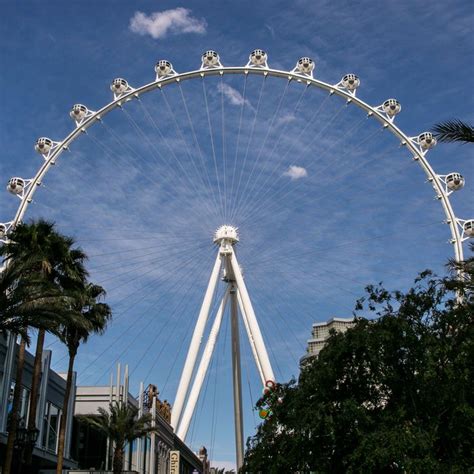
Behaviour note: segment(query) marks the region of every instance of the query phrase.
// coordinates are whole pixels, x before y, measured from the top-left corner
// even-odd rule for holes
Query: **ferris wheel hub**
[[[239,242],[238,228],[234,226],[228,225],[221,225],[215,232],[213,242],[217,244],[228,243],[234,245]]]

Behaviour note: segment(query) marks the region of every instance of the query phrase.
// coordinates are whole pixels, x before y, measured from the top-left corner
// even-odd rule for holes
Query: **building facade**
[[[312,338],[307,341],[307,353],[300,360],[300,366],[302,366],[314,357],[317,357],[324,346],[325,346],[326,342],[330,335],[331,330],[334,330],[338,332],[345,332],[346,330],[354,325],[354,318],[343,318],[333,317],[327,321],[313,324],[312,329]]]
[[[171,407],[168,402],[159,400],[159,393],[156,386],[152,385],[145,387],[141,383],[138,397],[134,397],[129,393],[128,368],[122,373],[118,364],[117,377],[112,378],[109,386],[77,386],[74,412],[76,416],[73,433],[73,446],[72,455],[78,462],[80,469],[112,470],[112,449],[105,437],[86,423],[80,421],[80,415],[97,415],[99,407],[107,410],[111,402],[125,403],[138,409],[139,416],[146,413],[151,413],[152,425],[156,427],[156,431],[131,443],[126,447],[124,469],[142,474],[168,474],[170,470],[170,459],[171,453],[179,453],[179,474],[206,473],[206,465],[201,458],[192,451],[174,432],[170,424]]]
[[[146,389],[140,385],[140,395],[136,398],[129,393],[128,380],[128,367],[121,373],[119,364],[115,383],[111,380],[110,386],[76,386],[76,374],[74,376],[67,420],[64,470],[104,470],[112,471],[111,455],[112,450],[105,436],[83,421],[77,415],[95,415],[100,406],[107,410],[110,402],[117,401],[138,408],[139,414],[152,413],[152,425],[156,427],[156,431],[141,439],[136,440],[127,447],[124,470],[144,474],[168,474],[170,470],[170,453],[172,452],[179,457],[179,474],[207,474],[208,469],[207,457],[198,456],[180,439],[176,436],[170,424],[171,406],[166,400],[161,401],[156,387],[150,384]],[[66,382],[66,374],[59,374],[51,369],[52,352],[44,349],[42,361],[42,372],[39,394],[36,425],[39,431],[38,439],[33,451],[33,465],[35,472],[46,474],[56,472],[59,427],[62,416]],[[19,347],[14,336],[0,334],[0,462],[4,457],[8,434],[8,418],[11,410],[15,385],[16,364]],[[26,351],[21,387],[20,419],[22,424],[27,425],[33,372],[34,355]],[[19,451],[15,456],[15,472],[19,469],[18,460],[20,456]]]
[[[59,374],[51,369],[52,352],[45,349],[42,360],[42,374],[39,394],[36,425],[39,430],[38,438],[33,451],[33,466],[37,469],[52,469],[56,468],[59,429],[60,421],[62,416],[66,382],[66,374]],[[3,459],[8,433],[8,417],[11,410],[13,398],[13,392],[16,382],[16,365],[18,346],[14,335],[0,335],[0,459]],[[20,415],[21,423],[28,424],[28,416],[33,369],[34,357],[31,353],[26,352],[22,381]],[[64,465],[65,469],[72,469],[77,467],[77,463],[71,459],[70,453],[73,417],[73,404],[75,393],[75,379],[71,395],[70,408],[66,433],[65,458]]]

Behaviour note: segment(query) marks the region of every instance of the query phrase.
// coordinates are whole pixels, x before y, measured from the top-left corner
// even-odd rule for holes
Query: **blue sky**
[[[357,109],[319,91],[277,79],[244,78],[205,78],[205,97],[201,81],[190,82],[177,87],[151,93],[113,113],[78,140],[51,171],[28,211],[28,216],[54,219],[63,232],[74,235],[90,256],[91,277],[106,288],[116,319],[105,336],[93,339],[81,349],[77,364],[80,384],[106,383],[116,361],[131,365],[133,392],[141,380],[158,385],[164,399],[173,400],[191,333],[215,254],[211,239],[213,230],[225,220],[240,227],[241,237],[238,254],[278,379],[284,381],[298,374],[298,360],[304,353],[312,323],[334,316],[349,316],[365,284],[383,280],[390,288],[406,288],[419,270],[429,267],[441,272],[452,251],[441,208],[422,172],[395,139]],[[27,1],[20,3],[4,3],[1,28],[0,131],[3,146],[0,173],[5,184],[10,176],[32,177],[43,159],[32,148],[37,137],[48,136],[58,141],[74,127],[67,113],[75,102],[95,110],[111,100],[110,81],[124,76],[133,87],[153,81],[155,62],[168,58],[178,72],[199,68],[201,54],[208,49],[217,49],[224,65],[245,65],[253,48],[266,49],[271,67],[290,70],[302,55],[316,60],[315,76],[334,84],[346,73],[354,72],[362,79],[358,95],[374,106],[393,96],[403,104],[396,123],[411,136],[420,134],[438,121],[455,117],[473,122],[473,7],[468,1],[427,2],[415,1],[353,2],[306,1],[284,2],[91,2]],[[228,324],[226,319],[188,440],[195,449],[205,443],[215,461],[231,465],[234,461]],[[474,169],[470,147],[440,144],[429,155],[429,161],[440,175],[459,170],[466,178],[466,187],[451,197],[457,217],[472,218]],[[259,418],[250,410],[261,389],[248,346],[242,333],[246,435],[251,435]],[[0,220],[10,220],[19,200],[5,192],[0,193]],[[66,369],[65,351],[51,340],[55,368]],[[207,118],[206,99],[209,106],[211,129]]]

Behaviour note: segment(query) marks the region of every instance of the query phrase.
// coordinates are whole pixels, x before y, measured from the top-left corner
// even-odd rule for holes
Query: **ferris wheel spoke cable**
[[[205,78],[203,77],[201,82],[202,86],[202,91],[205,105],[207,121],[212,152],[213,161],[216,178],[217,188],[218,188],[219,200],[221,208],[221,217],[224,221],[225,219],[223,212],[223,201],[221,192],[219,175],[217,163],[216,152],[215,147],[213,130],[209,107],[208,102],[207,92],[205,82]]]
[[[394,150],[390,149],[381,155],[377,155],[362,161],[357,162],[357,165],[348,169],[346,167],[344,172],[331,178],[331,186],[334,188],[334,183],[350,175],[355,171],[363,167],[376,160],[380,161],[393,153]],[[303,183],[299,182],[292,188],[288,189],[286,193],[273,200],[269,199],[262,203],[262,207],[267,203],[267,209],[257,209],[267,213],[271,211],[273,206],[280,204],[280,207],[284,207],[285,203],[284,199],[301,187]],[[312,198],[312,203],[314,204],[320,200],[333,194],[338,190],[333,189],[333,193],[322,193],[316,198]],[[313,190],[308,190],[300,196],[300,199],[304,197],[308,197]],[[287,181],[289,182],[280,189],[280,192],[292,185],[291,181]],[[249,216],[248,216],[241,222],[246,222]],[[318,173],[314,176],[318,177]],[[399,147],[397,144],[397,150]]]
[[[89,363],[86,367],[82,369],[84,375],[89,368],[95,364],[108,350],[116,344],[118,340],[128,333],[135,324],[135,319],[131,324],[126,327],[117,337],[112,340],[110,344],[106,347],[98,354],[94,360]],[[137,302],[134,303],[121,312],[119,315],[120,316],[126,313],[131,309],[136,307]],[[183,263],[183,268],[185,268],[189,263],[196,262],[195,255]],[[161,291],[159,297],[155,300],[148,306],[153,308],[156,304],[156,301],[161,299]],[[168,279],[172,279],[171,273],[169,274]],[[115,316],[115,320],[117,319]]]
[[[253,211],[254,217],[258,211],[268,213],[273,210],[277,206],[283,207],[286,201],[285,200],[290,194],[296,192],[303,184],[301,179],[299,183],[295,184],[289,179],[286,183],[275,192],[274,191],[275,196],[270,196],[265,199],[262,198],[261,204]],[[346,171],[338,176],[337,175],[331,178],[331,185],[332,185],[339,180],[353,173],[354,169],[358,169],[377,159],[381,160],[393,152],[389,150],[382,155],[373,157],[366,160],[362,160],[358,165]],[[318,199],[311,198],[313,204],[324,197],[325,199],[332,194],[322,193]],[[314,193],[314,189],[310,189],[299,196],[300,199],[308,197],[310,193]],[[240,225],[249,221],[252,216],[252,213],[244,217],[240,223]],[[369,138],[372,138],[376,135],[374,134]],[[333,189],[333,193],[337,191]]]
[[[134,272],[137,269],[135,267],[120,273],[117,273],[113,276],[106,278],[99,278],[99,284],[102,286],[104,282],[117,279]],[[153,267],[149,271],[145,272],[141,272],[141,277],[157,270],[156,265],[154,264],[158,264],[162,261],[162,257],[161,257],[149,261],[145,267]],[[173,257],[177,254],[179,254],[182,252],[176,252],[176,254],[169,256],[172,258],[166,259],[165,257],[164,261],[169,262],[170,260],[173,261]],[[209,246],[204,243],[203,242],[202,247],[205,248]],[[128,280],[123,284],[127,284],[129,282]],[[114,288],[122,286],[123,285],[119,285]]]
[[[127,294],[117,301],[113,300],[112,302],[115,308],[119,307],[123,303],[136,294],[140,291],[150,287],[155,288],[174,277],[173,272],[169,272],[166,277],[156,280],[150,279],[150,281],[144,285],[142,285],[137,288],[130,293]],[[140,274],[128,280],[130,285],[137,281],[142,275]],[[117,288],[113,287],[108,289],[110,295],[113,291]],[[162,270],[167,270],[168,265],[163,265]],[[176,264],[172,264],[170,269],[176,268]],[[114,321],[116,321],[118,315],[114,315]],[[190,259],[184,262],[191,262],[192,260]],[[185,267],[181,267],[181,261],[180,263],[180,268],[184,269]],[[149,296],[150,292],[146,295]],[[197,257],[199,257],[198,253]],[[195,254],[194,258],[196,258]]]
[[[208,170],[202,149],[195,130],[194,123],[191,116],[186,97],[180,82],[179,81],[178,87],[183,105],[185,110],[188,121],[192,134],[194,142],[198,151],[202,167],[205,172],[206,178],[209,188],[212,192],[212,197],[217,211],[219,206],[215,190],[211,183],[211,179]]]
[[[153,170],[146,170],[142,164],[147,162],[139,152],[123,139],[103,121],[100,122],[104,128],[113,138],[122,150],[125,148],[129,151],[131,157],[135,157],[135,160],[123,158],[123,164],[122,166],[129,174],[130,168],[135,170],[154,186],[160,183],[153,179],[149,175],[153,174]],[[187,184],[183,182],[182,178],[173,168],[168,162],[167,160],[163,160],[166,166],[167,174],[162,173],[165,170],[161,170],[162,174],[169,179],[172,179],[170,173],[182,183],[186,186]],[[120,153],[116,152],[106,145],[102,144],[108,151],[109,156],[114,156],[121,157]],[[172,198],[173,194],[165,189],[161,190]],[[98,140],[90,134],[86,135],[91,139]],[[159,163],[155,156],[151,156],[155,162]]]
[[[310,274],[314,279],[312,285],[303,281],[299,284],[303,288],[308,284],[309,289],[314,288],[316,282],[321,285],[326,283],[327,288],[330,289],[334,288],[348,294],[353,298],[356,297],[357,299],[360,295],[359,293],[355,293],[342,286],[335,283],[333,279],[329,279],[327,274],[330,273],[324,270],[321,272],[313,274],[315,275]],[[325,291],[324,300],[331,300],[335,304],[340,306],[344,305],[348,311],[352,311],[353,308],[345,305],[340,299],[332,299]],[[275,275],[281,275],[285,278],[288,274],[275,270]],[[296,301],[292,303],[295,305],[300,304]],[[303,274],[308,272],[301,271]]]
[[[266,348],[267,346],[271,355],[271,359],[276,367],[276,371],[278,372],[280,380],[284,380],[284,376],[273,348],[272,345],[270,345],[266,344]],[[269,336],[264,325],[261,325],[260,327],[264,340],[268,342],[271,338],[269,338]]]
[[[128,249],[120,250],[116,250],[109,252],[105,252],[97,254],[88,254],[88,259],[95,259],[101,257],[108,257],[112,255],[124,254],[125,253],[138,252],[138,251],[142,252],[146,250],[157,249],[156,245],[148,247],[137,247]],[[166,244],[170,246],[176,246],[176,241],[171,243]],[[194,238],[191,234],[188,241],[195,240],[195,235]],[[155,233],[155,235],[159,235],[159,233]],[[163,243],[164,247],[166,243]],[[158,241],[158,236],[157,239]]]
[[[377,135],[384,131],[384,127],[380,127],[362,140],[358,145],[354,147],[351,150],[337,156],[339,157],[335,160],[327,163],[326,167],[325,167],[318,171],[318,176],[322,175],[328,168],[332,167],[334,163],[342,162],[343,159],[351,154],[353,154],[360,149],[362,145],[368,142],[372,139]],[[391,152],[389,151],[380,156],[376,156],[367,160],[359,162],[358,161],[359,165],[348,170],[346,168],[346,172],[341,175],[346,176],[350,174],[355,170],[371,162],[375,159],[381,159]],[[397,144],[397,148],[401,147]]]
[[[240,188],[244,171],[246,166],[248,156],[251,144],[255,130],[257,118],[259,113],[262,99],[266,83],[267,76],[263,76],[262,83],[260,88],[253,120],[251,129],[247,143],[246,149],[242,165],[240,169],[238,182],[236,190],[236,198],[231,211],[231,216],[234,216],[236,207],[238,207],[239,200],[239,196],[241,196]]]
[[[322,109],[326,104],[328,100],[331,96],[327,95],[322,101],[312,116],[307,122],[298,135],[294,141],[296,143],[300,142],[302,138],[305,133],[314,123],[319,116]],[[265,182],[264,182],[263,186],[265,186],[269,179],[273,178],[274,174],[279,171],[282,164],[288,155],[293,149],[292,143],[290,144],[285,153],[281,153],[281,157],[279,161],[278,161]],[[336,110],[336,115],[338,112]]]
[[[234,164],[232,173],[231,188],[229,196],[230,196],[231,200],[234,200],[234,188],[236,171],[237,167],[239,148],[240,144],[240,140],[242,125],[243,116],[245,105],[247,101],[246,97],[247,89],[247,81],[248,75],[244,75],[244,82],[242,94],[242,101],[240,109],[238,130],[235,148],[234,159]],[[231,222],[233,217],[232,214],[232,204],[231,204],[229,213]]]
[[[312,285],[303,280],[304,284],[303,289],[310,291],[316,288],[319,290],[320,294],[317,299],[305,302],[301,299],[301,295],[294,296],[291,300],[288,298],[284,299],[282,294],[275,294],[274,298],[280,302],[274,305],[282,309],[287,308],[288,314],[297,314],[298,317],[292,319],[292,323],[297,330],[306,333],[315,321],[315,316],[314,307],[321,306],[315,302],[321,299],[321,304],[330,302],[337,307],[345,310],[348,314],[352,314],[354,307],[343,303],[340,298],[334,298],[327,293],[335,288],[339,289],[339,285],[334,285],[334,281],[319,276]],[[305,291],[300,294],[307,294]],[[324,291],[326,287],[329,291]],[[316,282],[318,285],[313,284]],[[286,277],[286,274],[282,276]],[[302,341],[298,338],[300,342]]]
[[[304,347],[304,343],[297,337],[293,330],[293,329],[281,312],[278,305],[275,303],[274,296],[280,297],[279,299],[283,300],[282,294],[274,295],[270,298],[269,294],[266,295],[262,293],[261,300],[270,311],[264,314],[277,314],[280,320],[285,327],[285,338],[282,334],[280,328],[278,328],[281,335],[282,335],[282,339],[286,341],[288,334],[292,337],[294,342],[299,346]],[[289,352],[293,355],[292,350],[288,347]],[[272,321],[275,320],[272,318],[268,318]],[[279,326],[276,323],[275,326]],[[278,291],[274,293],[279,293]]]
[[[253,422],[253,428],[256,429],[257,425],[255,415],[255,406],[254,399],[250,382],[250,372],[247,357],[244,356],[243,359],[244,363],[244,367],[247,384],[249,394],[250,410],[252,414]],[[240,327],[240,340],[245,340],[245,336],[243,333],[243,329],[241,324]]]
[[[259,189],[265,191],[256,196],[254,200],[260,203],[257,207],[258,210],[268,204],[274,203],[276,196],[289,187],[294,184],[290,178],[289,180],[284,173],[280,173],[271,186],[266,187],[266,185],[273,176],[283,161],[282,158],[270,174],[267,175],[267,179],[262,184]],[[346,105],[339,109],[330,121],[319,131],[318,135],[339,115]],[[242,220],[245,221],[249,214],[251,215],[254,209],[244,209],[242,213]],[[287,182],[280,187],[277,186],[283,178],[287,178]],[[297,183],[298,188],[302,183]],[[312,141],[315,141],[315,137]]]
[[[291,81],[287,80],[284,88],[280,95],[277,105],[274,111],[265,135],[258,152],[255,158],[252,160],[253,164],[245,185],[241,193],[244,197],[236,211],[238,214],[239,208],[244,206],[247,201],[249,194],[250,196],[254,188],[255,182],[250,189],[248,188],[260,159],[263,150],[274,127],[275,120],[279,113],[284,99],[285,98]]]
[[[161,93],[161,97],[163,100],[167,109],[168,113],[172,119],[176,129],[177,135],[183,142],[185,145],[188,157],[192,164],[197,175],[201,180],[208,194],[214,199],[215,212],[217,219],[219,216],[219,208],[213,192],[212,187],[209,182],[207,183],[205,182],[205,178],[202,172],[199,171],[197,167],[191,150],[187,140],[178,122],[174,108],[171,107],[168,100],[164,89],[160,89]],[[169,149],[174,155],[174,151],[166,140]]]
[[[273,169],[267,176],[266,180],[262,183],[261,189],[265,190],[262,196],[258,198],[259,204],[257,205],[257,209],[268,203],[273,202],[274,196],[268,196],[268,193],[275,189],[276,185],[278,185],[281,179],[285,177],[280,168],[289,151],[285,152],[282,156]],[[337,110],[333,116],[319,132],[311,141],[312,142],[330,125],[347,106],[345,103],[342,107]],[[278,170],[280,170],[280,174],[277,178],[276,176],[272,186],[266,187],[266,185]],[[289,186],[292,180],[288,180],[281,188],[277,188],[278,192],[282,190]],[[241,217],[244,222],[246,217],[246,216]],[[251,209],[250,214],[255,211]],[[245,210],[248,216],[249,211]],[[310,148],[309,144],[307,148]],[[288,149],[291,150],[291,147]]]
[[[219,351],[219,347],[216,347],[216,353],[215,378],[213,400],[212,405],[213,409],[212,411],[211,434],[211,442],[210,459],[214,461],[214,456],[215,438],[217,430],[217,417],[215,415],[219,408],[221,400],[219,396],[216,403],[216,398],[218,381],[219,363],[224,363],[220,361],[224,357],[226,349],[228,336],[229,316],[225,320],[225,325],[224,336],[222,344],[222,355]]]
[[[160,291],[168,281],[170,281],[174,278],[176,278],[176,274],[169,270],[169,274],[159,279],[151,279],[146,285],[141,285],[133,291],[120,299],[116,301],[111,298],[111,302],[114,306],[114,308],[120,307],[121,304],[126,302],[131,297],[138,294],[139,291],[152,288],[146,295],[139,295],[138,302],[143,301],[143,297],[156,296],[156,291]],[[188,259],[183,262],[183,266],[180,262],[180,268],[184,270],[187,264],[191,263],[192,259]],[[171,265],[163,266],[162,269],[168,271],[168,266],[170,270],[177,268],[174,263]],[[142,277],[141,273],[133,279],[128,279],[129,286],[132,283]],[[108,290],[112,295],[115,290],[124,285],[120,284]],[[122,315],[125,310],[121,310],[119,314],[114,316],[114,321],[117,321],[118,317]],[[137,302],[134,302],[127,307],[129,309],[134,307]],[[196,258],[195,254],[194,258]]]
[[[156,264],[168,264],[166,263],[176,264],[176,260],[177,259],[173,258],[183,252],[177,250],[174,252],[170,252],[164,256],[162,255],[155,259],[147,261],[146,266],[141,262],[137,262],[137,267],[141,268],[139,269],[152,267],[151,271],[161,269],[161,267],[157,268]],[[116,273],[113,277],[102,279],[103,282],[106,281],[121,277],[129,274],[136,270],[136,267],[133,268],[120,273]],[[210,247],[203,242],[197,246],[188,247],[198,252],[203,252]],[[142,276],[146,275],[150,272],[142,272],[141,270],[140,275]],[[117,263],[117,268],[121,268],[120,263]],[[185,246],[182,251],[186,250]]]
[[[313,324],[314,320],[314,313],[307,308],[309,302],[306,304],[299,300],[300,296],[304,293],[300,290],[291,301],[285,300],[280,296],[280,299],[285,305],[289,306],[289,311],[298,314],[300,317],[294,320],[294,324],[299,326],[300,330],[305,330]],[[312,290],[316,287],[315,283],[318,283],[319,287],[322,288],[326,287],[330,290],[335,288],[340,290],[339,286],[334,284],[334,280],[330,280],[320,275],[318,275],[311,285],[303,280],[299,286],[303,289]],[[329,301],[336,306],[340,308],[344,308],[347,312],[351,313],[353,311],[353,307],[345,304],[340,298],[336,299],[329,295],[327,291],[325,291],[323,301],[325,302]],[[282,277],[286,277],[285,273]],[[311,307],[314,305],[311,302]],[[278,275],[282,273],[275,273]],[[361,295],[357,295],[358,298]]]
[[[141,171],[141,175],[154,186],[159,184],[159,182],[150,178],[149,174],[152,174],[152,170],[146,170],[140,166],[135,166],[139,163],[146,161],[138,154],[139,159],[133,162],[127,161],[123,164],[122,164],[113,157],[121,156],[91,134],[86,133],[86,136],[97,146],[102,149],[111,160],[111,161],[123,168],[126,173],[130,173],[130,168],[134,169],[138,172]],[[136,156],[135,150],[118,137],[113,130],[106,128],[116,139],[122,147],[127,146]],[[166,189],[162,189],[163,194],[167,194],[170,198],[174,199],[175,195]],[[101,121],[102,125],[105,127],[105,122]],[[208,209],[212,212],[208,206]]]
[[[292,349],[288,343],[288,335],[283,334],[280,326],[278,325],[273,317],[267,317],[266,319],[276,331],[279,337],[274,339],[278,339],[278,342],[282,341],[286,349],[286,353],[289,354],[295,363],[298,364],[297,358],[295,356]],[[254,304],[257,314],[264,314],[271,315],[275,314],[274,310],[270,306],[267,302],[267,304],[264,303],[262,298],[261,298],[257,300],[256,299]],[[274,345],[273,343],[269,345]]]
[[[191,296],[197,295],[199,290],[198,288],[197,290],[188,294],[184,293],[173,311],[167,315],[167,318],[157,334],[164,334],[167,329],[169,324],[174,320],[174,326],[172,327],[170,332],[172,333],[176,330],[184,315],[189,314],[186,310],[189,308],[186,306],[191,304],[192,300]],[[161,345],[160,351],[157,354],[154,363],[149,369],[146,379],[160,359],[163,352],[170,340],[170,338],[166,338],[165,343]],[[143,354],[132,369],[132,372],[142,362],[148,351],[157,341],[153,339],[146,348]],[[198,276],[198,280],[205,276],[205,271],[202,271]],[[175,316],[178,310],[180,310],[180,314],[177,318]],[[182,345],[185,338],[181,338],[181,345]],[[192,318],[190,318],[190,323],[194,322]],[[176,356],[182,351],[178,350]],[[197,271],[195,267],[193,271]],[[185,334],[188,334],[186,330]]]
[[[96,386],[107,373],[130,349],[140,336],[144,335],[144,331],[148,330],[153,323],[160,321],[154,316],[159,312],[161,307],[168,307],[170,301],[169,300],[172,296],[167,297],[159,297],[157,302],[155,299],[154,304],[147,307],[154,310],[150,312],[149,320],[144,319],[144,324],[141,330],[135,334],[135,335],[119,354],[114,359],[100,376],[95,383]],[[185,286],[186,282],[177,280],[173,285],[168,292],[170,295],[172,290],[176,291],[181,289]],[[169,320],[165,318],[164,324],[164,328],[169,324]],[[192,270],[196,270],[198,266],[196,265]],[[130,326],[127,331],[128,335],[130,331]]]
[[[172,327],[170,336],[175,332],[185,315],[189,314],[188,307],[194,300],[194,296],[197,296],[200,289],[195,287],[194,291],[184,292],[181,298],[176,302],[174,302],[174,309],[172,309],[172,301],[169,302],[169,311],[167,311],[167,316],[157,331],[152,328],[146,328],[148,334],[157,334],[157,337],[153,337],[150,342],[145,348],[140,357],[134,364],[131,370],[133,373],[139,367],[151,348],[156,345],[159,337],[166,334],[171,323],[174,322],[174,326]],[[165,342],[161,344],[161,348],[156,356],[155,363],[150,368],[144,380],[146,380],[160,358],[162,353],[170,341],[170,337],[166,337]],[[205,276],[205,270],[196,276],[200,279]],[[192,269],[193,273],[199,268],[199,265]],[[156,326],[160,320],[156,318]],[[179,310],[180,312],[178,317],[175,317]]]
[[[185,342],[189,342],[191,335],[191,330],[195,321],[191,316],[187,325],[184,333],[174,357],[173,362],[168,371],[162,391],[164,391],[167,385],[175,367],[179,357],[182,353],[183,347]],[[221,291],[222,294],[218,297],[215,298],[211,307],[211,314],[215,314],[222,298],[223,292]],[[144,379],[147,379],[158,362],[160,358],[162,350],[160,353],[155,359],[152,365],[149,369]],[[167,343],[170,342],[168,338]],[[216,296],[218,293],[216,291]]]
[[[312,250],[303,252],[299,251],[282,255],[280,253],[267,250],[268,256],[263,253],[264,258],[257,259],[251,264],[257,269],[262,269],[267,268],[264,264],[273,263],[276,257],[278,257],[279,261],[286,260],[294,263],[297,258],[301,258],[303,262],[307,261],[307,256],[312,256],[344,247],[349,247],[349,250],[354,251],[358,250],[353,244],[357,244],[370,242],[376,240],[388,238],[393,239],[406,237],[406,233],[403,229],[398,232],[389,232],[382,234],[375,235],[365,238],[346,241],[330,246],[317,248]],[[438,225],[442,222],[437,220],[422,224],[418,222],[404,222],[404,226],[415,226],[421,228],[425,228],[431,226]]]
[[[208,244],[203,242],[200,244],[193,243],[183,244],[182,242],[178,244],[180,249],[176,251],[176,243],[163,245],[154,247],[154,251],[132,256],[127,259],[122,258],[118,261],[115,260],[111,262],[103,263],[99,265],[89,267],[88,270],[99,274],[108,273],[114,271],[118,268],[122,269],[134,265],[142,265],[144,262],[149,263],[149,256],[159,256],[163,257],[162,262],[166,261],[175,256],[181,254],[185,251],[199,250],[209,246]],[[116,277],[122,275],[116,273]],[[170,251],[175,248],[174,252]]]
[[[167,140],[164,140],[178,164],[184,175],[187,179],[189,183],[189,190],[193,187],[195,194],[195,198],[200,199],[201,203],[208,209],[212,215],[213,211],[210,207],[206,199],[202,198],[199,188],[198,189],[196,180],[192,179],[189,174],[187,170],[181,162],[174,151],[169,145]],[[164,161],[162,153],[160,152],[155,143],[152,142],[148,135],[144,132],[140,126],[126,110],[123,106],[121,109],[136,131],[149,145],[154,152],[155,153],[151,155],[155,160],[158,163],[157,157],[160,157]],[[180,174],[175,173],[176,177]]]
[[[210,378],[210,374],[213,372],[215,361],[213,357],[210,362],[210,367],[206,374],[206,379],[204,382],[204,393],[200,394],[197,402],[196,415],[192,419],[191,431],[190,442],[190,446],[193,446],[194,440],[195,431],[195,427],[199,425],[199,422],[205,405],[204,402],[206,398]]]
[[[148,305],[145,309],[151,308],[155,309],[156,302],[162,299],[162,294],[166,295],[171,291],[172,287],[167,291],[160,292],[160,296],[156,300],[156,292],[151,295],[151,292],[145,295],[145,297],[150,297],[154,298],[151,304]],[[139,302],[135,301],[125,309],[119,313],[114,315],[112,322],[115,323],[122,316],[128,313],[129,309],[135,309]],[[165,284],[170,280],[172,284],[172,278],[170,275],[167,280],[162,281],[158,282],[154,282],[154,290],[158,285],[160,288],[160,290],[166,288]],[[117,340],[122,336],[129,331],[130,327],[128,327],[125,331],[120,334],[117,339],[114,339],[108,348],[112,347]],[[184,268],[194,260],[190,259],[182,264]],[[193,267],[193,271],[198,268],[199,264],[197,264]],[[113,304],[114,309],[118,304]],[[96,364],[95,363],[97,359],[92,362],[92,364]],[[129,295],[123,299],[128,299]],[[101,356],[107,351],[105,351],[99,356]],[[183,285],[180,286],[180,288],[185,284],[183,280]],[[65,357],[59,361],[60,363]],[[136,291],[139,291],[143,288],[141,288]],[[89,366],[84,370],[86,371]],[[144,297],[142,297],[143,302]],[[172,285],[175,286],[176,284]]]
[[[227,181],[226,175],[227,173],[226,152],[225,127],[225,115],[224,94],[224,90],[223,75],[220,76],[221,102],[221,135],[222,151],[223,173],[223,187],[224,209],[224,218],[227,222]]]
[[[262,185],[260,179],[262,175],[266,164],[271,162],[271,158],[272,158],[280,142],[285,135],[285,133],[289,125],[289,121],[285,121],[281,130],[279,133],[274,145],[270,151],[267,155],[267,159],[265,161],[262,165],[259,173],[256,179],[254,180],[252,188],[247,195],[250,199],[253,189],[261,189],[265,186],[266,182],[265,180]],[[308,86],[305,86],[302,91],[291,114],[292,118],[293,117],[297,116],[300,105],[308,89]],[[241,208],[245,209],[244,203]]]
[[[137,166],[140,161],[131,162],[124,159],[122,161],[120,155],[112,150],[111,147],[105,144],[99,139],[86,131],[85,134],[86,137],[99,148],[100,148],[107,158],[119,168],[123,169],[128,173],[130,173],[130,168],[138,172],[141,172],[141,175],[153,186],[157,186],[158,182],[150,177],[150,173],[145,170],[144,168]],[[132,194],[127,190],[123,190],[128,194]]]
[[[386,257],[387,253],[383,251],[377,253],[373,251],[362,251],[358,249],[349,248],[351,254],[355,253],[357,256],[372,257]],[[384,272],[399,278],[403,278],[406,277],[406,272],[396,272],[388,269]],[[274,266],[275,265],[263,264],[261,269],[256,270],[258,274],[261,270],[264,274],[265,273],[273,270]],[[293,276],[299,275],[299,269],[296,273],[293,266],[293,270],[285,270],[286,274]],[[344,261],[338,261],[333,257],[331,257],[331,262],[339,264],[342,266],[346,265]],[[408,260],[411,261],[409,257],[401,258],[398,254],[396,259],[400,262],[404,260]],[[294,260],[287,259],[291,264],[295,264],[299,261],[296,257]],[[302,258],[300,263],[302,264],[306,263],[306,259]],[[436,224],[437,225],[441,224],[438,221]]]
[[[155,153],[150,155],[159,166],[160,162],[156,157],[160,157],[163,163],[164,163],[171,174],[168,173],[168,179],[171,183],[175,177],[189,193],[192,187],[195,199],[200,199],[204,207],[206,207],[212,214],[213,212],[210,208],[206,200],[202,198],[195,182],[189,175],[187,171],[173,150],[169,145],[167,140],[161,135],[162,139],[169,149],[170,149],[171,155],[177,163],[183,174],[177,172],[175,168],[171,164],[169,160],[163,158],[163,156],[159,151],[155,145],[131,116],[123,107],[122,110],[129,121],[132,125],[134,130],[141,135],[141,136],[151,147]],[[128,144],[126,144],[128,149],[134,151],[135,155],[138,155],[139,161],[147,161]],[[174,194],[168,192],[167,194],[172,198],[174,198]],[[124,143],[124,141],[117,136],[118,141]],[[182,177],[184,176],[187,180],[187,181]],[[162,173],[165,170],[161,169]],[[169,177],[172,175],[174,178]]]

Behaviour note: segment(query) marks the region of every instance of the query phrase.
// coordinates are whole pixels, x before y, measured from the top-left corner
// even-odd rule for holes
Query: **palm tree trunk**
[[[76,351],[72,352],[70,350],[69,357],[69,363],[66,384],[63,406],[63,413],[61,417],[60,426],[58,446],[58,451],[57,468],[56,470],[57,474],[62,474],[63,465],[65,442],[65,438],[67,423],[67,418],[69,402],[72,385],[73,367],[76,354]]]
[[[36,419],[38,400],[38,395],[41,379],[42,359],[45,335],[45,329],[39,329],[38,334],[34,363],[32,381],[29,412],[28,421],[28,430],[32,430],[36,429]],[[30,474],[32,467],[32,455],[34,446],[28,442],[25,447],[25,473]]]
[[[12,410],[10,414],[7,443],[6,447],[5,458],[3,466],[3,474],[11,474],[11,466],[13,457],[14,445],[19,419],[18,417],[19,413],[21,397],[21,390],[22,378],[25,360],[26,342],[22,337],[19,347],[17,362],[15,385],[13,397]]]
[[[114,452],[113,461],[113,470],[114,474],[118,474],[122,473],[123,469],[124,453],[124,449],[123,445],[117,445],[115,448]]]

